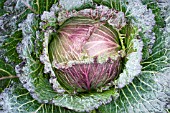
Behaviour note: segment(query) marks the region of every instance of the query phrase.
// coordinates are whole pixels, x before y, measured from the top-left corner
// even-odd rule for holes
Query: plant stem
[[[3,76],[5,77],[1,77],[0,80],[8,79],[19,78],[16,76]]]

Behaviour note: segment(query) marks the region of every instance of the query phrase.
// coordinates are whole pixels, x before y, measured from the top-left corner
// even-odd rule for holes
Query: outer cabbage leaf
[[[129,54],[128,54],[126,58],[128,59],[126,63],[125,62],[125,66],[123,72],[119,74],[119,78],[114,81],[117,87],[120,88],[121,88],[130,83],[131,83],[135,76],[139,75],[141,71],[142,65],[141,67],[140,62],[142,58],[142,51],[143,45],[142,41],[136,40],[138,39],[133,39],[131,43],[132,43],[133,47],[131,48],[135,49],[135,52],[133,52]]]
[[[10,85],[10,82],[12,78],[17,78],[19,77],[15,76],[15,72],[14,68],[10,65],[5,63],[4,61],[0,59],[0,93],[6,88]]]
[[[18,55],[16,51],[16,46],[22,39],[22,33],[18,26],[18,24],[24,20],[27,16],[27,14],[31,12],[32,10],[34,13],[34,9],[32,8],[40,8],[38,9],[37,9],[40,13],[44,11],[45,10],[49,10],[49,9],[52,5],[52,4],[57,2],[57,0],[48,1],[48,0],[45,2],[41,0],[35,0],[31,2],[30,0],[15,0],[11,2],[11,0],[1,0],[0,3],[0,13],[2,13],[0,17],[0,56],[2,58],[7,62],[13,65],[18,63],[21,62],[18,57]],[[40,7],[37,6],[42,6]]]
[[[18,23],[20,23],[24,18],[25,20],[25,18],[30,11],[30,10],[26,8],[24,4],[19,0],[16,0],[11,2],[11,0],[3,0],[1,1],[2,5],[1,7],[3,8],[0,10],[4,10],[5,14],[4,12],[2,16],[0,16],[0,36],[3,36],[13,34],[17,29],[18,31]]]
[[[124,88],[120,90],[120,97],[115,101],[105,106],[100,107],[99,110],[104,113],[106,112],[108,113],[112,113],[112,111],[115,111],[115,113],[132,112],[161,112],[165,113],[166,111],[164,110],[169,109],[169,92],[170,86],[168,85],[169,83],[169,71],[164,72],[166,73],[157,73],[155,72],[154,74],[151,72],[142,73],[141,75],[134,80],[134,82]]]
[[[2,42],[3,42],[1,46],[0,44],[0,50],[1,48],[0,53],[1,53],[0,57],[2,57],[5,61],[9,63],[13,66],[14,66],[19,63],[21,62],[21,61],[18,56],[17,50],[16,49],[17,45],[22,39],[22,32],[20,29],[19,31],[15,31],[14,34],[6,36],[3,37],[4,36],[0,37],[1,38],[2,38]]]
[[[19,84],[14,84],[9,88],[5,89],[5,91],[1,94],[0,95],[0,109],[3,108],[0,112],[9,113],[75,113],[74,111],[68,110],[61,107],[58,107],[54,105],[50,104],[39,103],[38,101],[32,98],[30,94],[22,85],[23,84],[17,83]]]
[[[17,43],[21,41],[22,37],[22,32],[19,30],[17,28],[18,23],[24,19],[25,15],[28,11],[22,4],[18,2],[19,6],[15,5],[17,4],[17,1],[13,1],[11,2],[8,0],[4,0],[0,1],[0,10],[1,14],[0,19],[0,79],[1,77],[0,82],[1,90],[0,92],[5,88],[9,86],[10,86],[10,82],[12,78],[19,78],[17,77],[16,76],[14,66],[20,62],[20,60],[16,51],[16,49]],[[12,81],[15,81],[15,83],[17,79],[16,79]]]
[[[14,66],[20,62],[21,62],[16,51],[17,44],[22,40],[22,34],[21,30],[18,29],[18,23],[22,21],[26,16],[29,11],[21,2],[16,0],[11,2],[10,0],[3,0],[0,2],[1,4],[1,8],[6,12],[1,16],[0,17],[0,58],[6,62],[7,63],[12,64],[10,65]]]
[[[24,0],[22,1],[25,5],[26,6],[33,12],[36,14],[41,14],[45,11],[49,11],[49,10],[53,4],[57,3],[59,1],[57,0],[45,0],[47,1],[41,0]]]
[[[6,12],[3,8],[3,7],[5,0],[1,0],[0,3],[0,16],[6,13]]]

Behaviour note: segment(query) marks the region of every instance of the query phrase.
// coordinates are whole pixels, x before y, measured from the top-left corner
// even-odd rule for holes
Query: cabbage
[[[33,0],[22,1],[18,0],[13,1],[7,0],[2,0],[0,3],[0,84],[0,112],[18,113],[22,112],[26,113],[33,112],[86,112],[117,113],[132,112],[168,112],[169,106],[170,92],[170,79],[169,72],[170,62],[169,58],[170,53],[169,48],[170,38],[169,19],[170,9],[168,1],[137,0],[133,1],[129,0],[118,0],[114,1],[110,0],[70,0],[72,1],[62,0],[58,1],[54,0],[49,1]]]

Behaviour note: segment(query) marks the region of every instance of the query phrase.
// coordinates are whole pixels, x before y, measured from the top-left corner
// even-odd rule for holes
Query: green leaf
[[[14,68],[10,65],[5,63],[4,61],[0,59],[0,93],[6,88],[10,85],[10,83],[11,79],[15,78],[19,78],[16,76],[15,77],[15,72]]]
[[[109,103],[109,102],[113,100],[111,99],[116,100],[116,98],[117,98],[119,94],[116,92],[114,88],[111,89],[107,91],[104,91],[100,93],[98,92],[85,93],[76,95],[66,94],[58,96],[52,100],[52,103],[56,104],[55,105],[64,107],[80,112],[84,112],[84,111],[88,112],[96,108],[97,109],[100,105]]]
[[[17,45],[22,39],[22,31],[20,30],[18,31],[17,31],[13,34],[6,37],[5,36],[5,40],[3,42],[2,46],[0,46],[1,51],[0,49],[1,53],[2,51],[2,55],[1,57],[6,60],[6,62],[10,63],[14,65],[20,63],[21,61],[18,56],[18,54],[16,50]]]
[[[115,113],[126,112],[165,112],[165,109],[168,108],[169,92],[170,88],[168,85],[170,76],[167,74],[169,73],[168,71],[164,73],[154,73],[154,74],[151,72],[144,72],[138,77],[134,80],[132,84],[128,85],[124,88],[120,90],[120,96],[117,100],[112,102],[112,103],[105,106],[100,107],[99,110],[104,113],[112,113],[112,111],[115,111]]]
[[[59,1],[57,0],[46,0],[44,3],[44,0],[34,0],[34,3],[37,3],[37,7],[39,12],[39,14],[41,14],[45,11],[49,11],[49,10],[53,4],[55,4]]]
[[[15,67],[15,65],[22,61],[20,60],[17,52],[16,51],[17,44],[22,40],[22,32],[23,31],[19,30],[18,24],[25,19],[25,18],[30,11],[28,10],[20,0],[12,1],[12,2],[8,0],[2,0],[0,3],[1,3],[3,10],[7,13],[0,16],[0,58],[4,60],[4,61],[8,63],[12,66]]]
[[[4,5],[4,2],[7,0],[1,0],[0,3],[0,8],[2,9]]]
[[[10,88],[6,89],[3,93],[0,94],[0,112],[15,113],[75,113],[74,111],[68,110],[64,108],[60,107],[58,107],[52,104],[48,104],[40,103],[31,97],[30,93],[24,88],[23,89],[22,84],[18,83],[19,84],[13,84]]]
[[[0,43],[0,92],[1,92],[10,85],[11,81],[16,82],[17,82],[18,79],[11,79],[14,78],[19,78],[16,76],[15,69],[15,65],[19,63],[21,61],[16,50],[17,45],[22,39],[22,31],[20,30],[18,30],[18,23],[22,21],[25,17],[26,15],[29,11],[23,6],[19,0],[17,1],[12,1],[12,2],[8,0],[1,0],[0,3]]]
[[[2,6],[6,8],[1,9],[7,13],[8,14],[5,14],[1,16],[0,17],[0,36],[3,36],[13,34],[13,32],[15,32],[18,28],[18,23],[19,23],[25,19],[25,18],[30,11],[30,10],[26,8],[20,0],[16,0],[11,2],[10,0],[6,0],[5,4],[2,4],[4,5]]]
[[[49,11],[53,4],[55,4],[59,1],[57,0],[44,0],[46,1],[42,0],[34,0],[30,1],[32,0],[28,0],[26,1],[22,1],[23,4],[30,10],[34,13],[37,14],[41,14],[45,11]]]
[[[125,13],[127,9],[126,3],[127,5],[126,1],[127,2],[126,0],[93,0],[93,2],[99,4],[107,6],[110,8],[112,8],[116,10],[121,11]]]
[[[1,0],[0,3],[0,16],[6,13],[7,12],[3,9],[4,3],[6,0]]]

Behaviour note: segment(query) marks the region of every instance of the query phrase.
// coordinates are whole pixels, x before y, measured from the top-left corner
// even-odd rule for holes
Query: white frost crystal
[[[114,26],[119,29],[120,29],[126,25],[126,21],[125,16],[123,12],[118,12],[114,14],[116,15],[115,16],[109,19],[108,22],[110,25]]]
[[[135,17],[135,20],[132,21],[133,24],[138,27],[138,29],[144,33],[144,36],[150,40],[151,41],[147,43],[149,43],[150,54],[152,52],[151,49],[155,41],[155,37],[156,39],[154,32],[153,34],[152,30],[155,24],[154,14],[153,14],[151,9],[147,9],[147,5],[143,5],[141,1],[142,0],[128,0],[127,8],[127,12],[130,12],[130,15],[127,16],[130,16]]]
[[[41,56],[40,55],[40,60],[43,64],[44,62],[44,73],[50,73],[51,77],[52,78],[48,81],[51,83],[55,83],[53,85],[53,89],[57,91],[59,93],[63,93],[64,91],[64,90],[57,81],[56,79],[57,79],[54,72],[52,68],[52,65],[49,59],[48,51],[48,47],[50,34],[51,32],[52,34],[53,30],[46,30],[44,34],[43,48],[43,52]],[[55,15],[53,11],[49,12],[47,12],[45,11],[41,17],[41,20],[47,22],[55,23],[56,22]],[[42,22],[41,21],[41,25],[44,25],[46,24]],[[43,28],[42,26],[40,27]]]
[[[61,7],[67,10],[75,9],[77,6],[80,6],[86,3],[91,2],[93,1],[91,0],[70,0],[72,1],[68,0],[60,0],[59,3],[60,6],[63,6]]]
[[[166,24],[165,28],[162,29],[164,37],[166,37],[166,41],[165,42],[167,47],[170,47],[170,1],[169,0],[165,0],[161,1],[163,0],[158,0],[158,4],[162,11],[162,15],[164,16]]]
[[[59,8],[58,5],[53,5],[51,9],[51,12],[54,12],[58,14],[57,20],[59,23],[60,26],[63,22],[72,17],[82,16],[87,17],[94,19],[98,19],[97,18],[102,22],[106,21],[115,28],[120,29],[126,25],[126,19],[124,13],[120,11],[117,11],[113,9],[109,9],[108,7],[101,5],[97,6],[96,4],[95,9],[85,9],[78,11],[75,10],[71,11],[67,10],[67,7],[66,9],[62,8]]]
[[[135,76],[139,75],[141,71],[142,67],[140,64],[140,63],[142,59],[142,54],[143,42],[136,39],[134,39],[132,40],[133,44],[133,48],[136,49],[136,52],[134,52],[130,53],[127,57],[128,61],[126,63],[125,68],[121,74],[120,74],[118,79],[116,81],[115,79],[115,84],[118,88],[122,88],[123,87],[127,84],[131,83]]]

